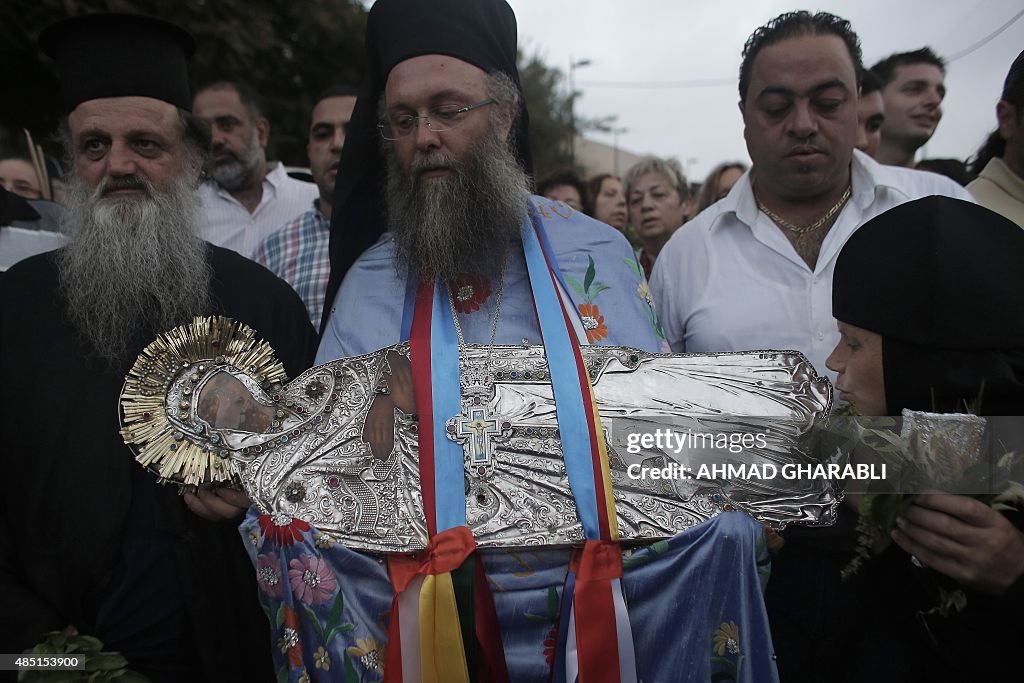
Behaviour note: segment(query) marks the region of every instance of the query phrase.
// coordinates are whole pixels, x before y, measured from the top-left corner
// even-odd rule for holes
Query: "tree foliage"
[[[0,124],[16,133],[27,127],[37,140],[52,139],[60,114],[58,86],[53,62],[36,47],[39,31],[60,18],[93,12],[117,12],[140,13],[167,19],[189,30],[197,38],[198,48],[189,69],[194,88],[215,80],[240,80],[249,84],[263,99],[272,126],[269,155],[290,164],[306,164],[305,145],[312,99],[324,88],[339,81],[358,85],[363,70],[366,11],[357,0],[197,0],[175,3],[164,0],[5,0],[0,8],[0,41],[9,57],[0,61]]]
[[[291,165],[306,165],[305,146],[311,102],[322,89],[333,83],[359,84],[364,66],[365,7],[357,0],[195,0],[173,3],[162,0],[4,0],[0,5],[0,40],[8,57],[0,60],[0,129],[6,127],[16,141],[24,127],[55,156],[61,157],[55,134],[60,115],[59,89],[54,64],[36,46],[40,30],[58,19],[91,12],[122,12],[148,14],[169,20],[191,31],[199,45],[189,67],[193,88],[220,79],[245,81],[262,97],[272,127],[268,155]],[[572,94],[564,92],[562,73],[545,65],[539,56],[520,57],[520,73],[531,122],[530,139],[537,176],[572,164],[571,143],[574,130],[571,112]]]
[[[530,116],[530,144],[536,177],[542,178],[556,170],[570,167],[573,161],[571,146],[575,130],[572,115],[572,93],[563,92],[562,85],[563,76],[559,70],[549,67],[536,54],[527,58],[520,52],[519,59],[519,68],[522,87]]]

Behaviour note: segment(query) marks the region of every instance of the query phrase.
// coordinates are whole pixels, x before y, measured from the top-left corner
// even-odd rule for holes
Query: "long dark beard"
[[[74,176],[69,186],[66,228],[71,239],[58,258],[61,292],[66,301],[70,320],[98,355],[112,361],[127,361],[133,341],[140,332],[152,336],[209,311],[211,269],[206,258],[206,245],[196,234],[196,203],[194,189],[184,175],[169,191],[157,191],[145,177],[108,178],[92,193]],[[148,197],[103,197],[104,190],[130,187],[146,188]]]
[[[410,268],[422,275],[435,274],[448,283],[463,275],[475,275],[494,280],[500,276],[509,250],[519,242],[521,222],[528,208],[529,180],[507,144],[498,134],[493,122],[490,131],[459,160],[440,152],[417,156],[408,172],[402,168],[389,143],[384,146],[388,167],[386,195],[388,209],[387,224],[396,237],[398,266],[402,275]],[[449,177],[423,180],[419,171],[438,166],[450,167],[453,172]]]

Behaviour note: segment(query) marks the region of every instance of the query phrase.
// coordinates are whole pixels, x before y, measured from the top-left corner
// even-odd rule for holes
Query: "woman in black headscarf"
[[[946,197],[929,197],[899,206],[866,223],[851,237],[838,258],[834,276],[833,309],[842,338],[826,364],[838,373],[837,390],[864,415],[900,415],[903,410],[968,413],[1024,416],[1024,231],[1010,221],[977,205]],[[874,617],[861,645],[857,677],[874,681],[936,681],[1021,680],[1022,632],[1016,627],[1024,613],[1024,536],[1013,518],[967,496],[934,493],[917,496],[898,521],[891,537],[897,546],[869,565],[866,577]],[[936,603],[931,570],[957,581],[969,597],[965,610],[947,617],[923,615],[923,610]]]

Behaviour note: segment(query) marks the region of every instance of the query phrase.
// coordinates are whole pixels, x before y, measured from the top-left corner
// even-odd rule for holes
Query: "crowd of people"
[[[5,383],[0,413],[7,444],[0,458],[9,485],[0,510],[0,652],[21,652],[54,633],[94,635],[153,681],[371,680],[926,681],[1011,680],[1019,669],[1017,615],[1024,589],[1024,539],[1019,520],[963,495],[924,494],[904,511],[885,562],[851,582],[839,577],[852,555],[857,512],[844,505],[833,528],[786,529],[764,590],[766,555],[762,525],[739,512],[725,513],[658,546],[622,553],[614,528],[580,519],[582,548],[500,558],[475,552],[465,516],[460,447],[447,442],[439,386],[458,373],[462,345],[542,345],[550,364],[572,365],[581,344],[612,344],[653,352],[799,351],[863,415],[899,415],[903,409],[961,413],[986,391],[986,414],[1018,414],[1024,405],[1024,315],[1020,264],[1024,246],[1024,52],[1011,63],[996,110],[997,127],[968,165],[914,162],[943,117],[945,62],[928,47],[895,54],[866,69],[853,25],[832,13],[786,12],[756,30],[743,45],[738,91],[750,163],[723,161],[695,188],[674,159],[643,157],[620,178],[604,172],[585,180],[571,169],[534,181],[526,109],[516,69],[516,19],[504,0],[378,0],[368,14],[365,82],[328,85],[312,104],[308,133],[309,183],[265,155],[271,127],[256,93],[237,80],[190,87],[185,66],[196,40],[182,27],[139,15],[87,14],[57,22],[42,33],[39,47],[55,61],[62,88],[65,170],[28,142],[26,153],[0,153],[0,375]],[[255,509],[242,491],[207,483],[177,491],[137,464],[122,440],[116,404],[127,371],[158,333],[212,313],[243,321],[271,344],[292,378],[314,365],[410,341],[415,404],[407,407],[394,389],[392,409],[420,420],[420,462],[456,450],[455,487],[423,480],[423,511],[432,542],[414,570],[338,546],[304,521]],[[921,617],[936,574],[966,590],[968,606],[951,618]],[[559,419],[589,402],[587,372],[555,387]],[[565,458],[604,458],[599,426],[565,447]]]
[[[856,149],[882,164],[925,170],[946,176],[969,189],[975,200],[1021,224],[1024,220],[1020,202],[1024,195],[1019,184],[1023,169],[1012,148],[1007,161],[1006,145],[1020,125],[1015,117],[1021,106],[1022,90],[1019,59],[1008,74],[996,113],[999,127],[969,159],[935,158],[917,159],[918,151],[932,138],[942,118],[942,102],[946,94],[944,59],[927,47],[888,56],[869,68],[860,68]],[[644,191],[632,192],[633,182],[655,165],[668,185],[677,187],[673,202],[680,205],[682,220],[669,229],[670,233],[726,195],[748,168],[742,161],[725,161],[714,167],[700,184],[690,184],[674,159],[647,157],[637,162],[624,176],[626,182],[608,173],[598,173],[586,181],[571,168],[551,174],[537,182],[537,194],[560,201],[624,232],[635,245],[647,275],[663,243],[656,234],[652,240],[644,235],[642,211]],[[695,187],[696,202],[687,199]]]

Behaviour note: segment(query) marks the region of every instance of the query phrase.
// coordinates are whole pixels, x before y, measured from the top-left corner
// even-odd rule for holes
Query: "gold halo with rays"
[[[127,376],[120,397],[121,436],[142,466],[158,475],[163,481],[186,485],[197,485],[206,481],[239,486],[230,468],[230,453],[220,449],[209,438],[174,425],[168,418],[169,391],[179,377],[197,366],[200,372],[227,365],[240,369],[266,387],[271,383],[287,383],[285,370],[268,343],[258,338],[252,328],[226,317],[197,317],[190,323],[162,333],[142,351]]]

